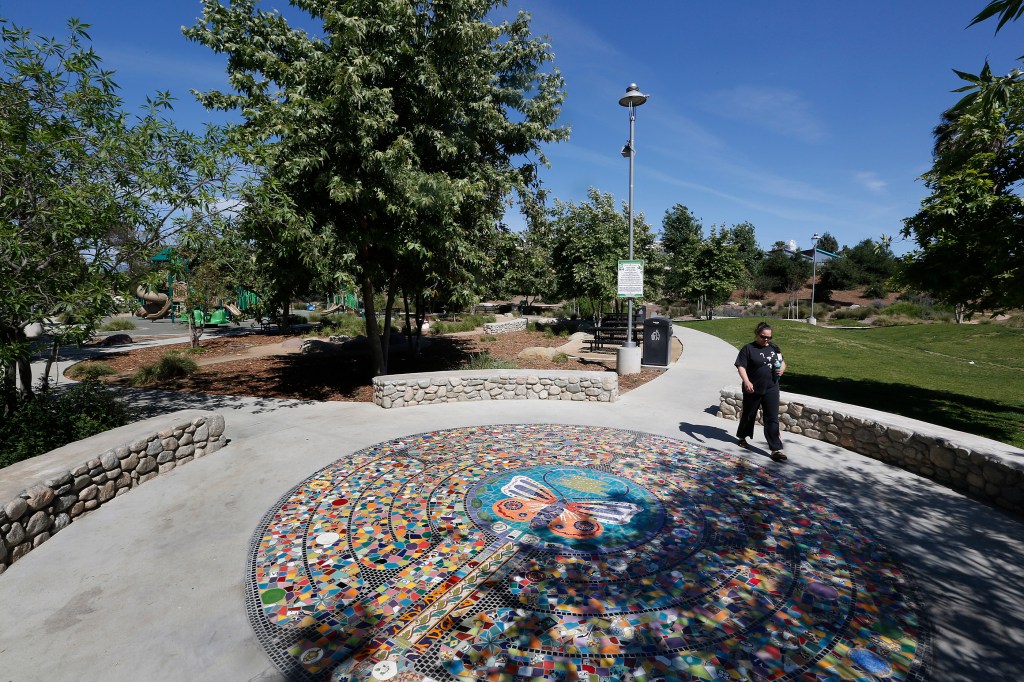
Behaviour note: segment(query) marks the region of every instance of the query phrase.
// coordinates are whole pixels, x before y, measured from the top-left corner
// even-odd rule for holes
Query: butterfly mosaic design
[[[547,528],[554,534],[574,540],[595,538],[601,535],[606,525],[623,525],[629,523],[634,515],[642,511],[641,507],[632,503],[607,500],[591,500],[569,501],[542,484],[526,476],[516,475],[499,490],[508,497],[496,501],[492,507],[495,514],[508,521],[529,524],[531,528]]]

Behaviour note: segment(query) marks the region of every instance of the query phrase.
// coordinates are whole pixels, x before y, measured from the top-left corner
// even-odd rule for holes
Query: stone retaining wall
[[[498,334],[522,331],[527,330],[527,318],[520,317],[509,320],[491,323],[485,323],[483,326],[484,333],[491,334]]]
[[[835,444],[858,453],[896,466],[991,502],[999,507],[1024,514],[1024,451],[998,442],[896,415],[811,397],[783,393],[780,402],[780,426],[782,430]],[[742,405],[742,394],[738,389],[726,388],[720,392],[719,416],[738,421]]]
[[[430,373],[387,375],[373,378],[374,403],[385,408],[393,408],[435,403],[492,400],[551,400],[613,402],[618,399],[618,376],[612,372],[517,370],[469,370],[455,373]]]
[[[13,499],[0,506],[0,575],[10,565],[70,524],[73,520],[161,474],[218,450],[225,444],[223,415],[214,413],[177,423],[167,429],[108,450],[76,467],[30,486]]]

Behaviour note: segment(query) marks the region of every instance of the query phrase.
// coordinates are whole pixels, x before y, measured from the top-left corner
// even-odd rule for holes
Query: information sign
[[[621,298],[643,298],[643,260],[618,260],[617,296]]]

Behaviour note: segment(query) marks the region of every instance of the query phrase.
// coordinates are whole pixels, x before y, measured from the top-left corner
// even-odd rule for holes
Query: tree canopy
[[[628,208],[624,205],[617,209],[612,195],[590,187],[587,202],[576,203],[556,201],[552,213],[553,242],[552,257],[557,266],[557,275],[560,294],[566,298],[588,299],[596,312],[604,302],[617,297],[617,263],[628,256]],[[634,257],[649,262],[652,257],[654,238],[643,214],[634,212]]]
[[[983,310],[1000,310],[1024,305],[1024,201],[1017,195],[1024,172],[1024,83],[1015,80],[1009,84],[1007,105],[979,98],[946,112],[936,130],[932,169],[921,176],[931,193],[922,203],[920,212],[904,221],[903,235],[914,239],[917,249],[905,257],[900,274],[901,283],[928,292],[966,315]]]
[[[275,228],[286,243],[305,243],[306,263],[345,264],[356,274],[367,310],[366,320],[377,373],[387,373],[386,348],[381,347],[373,301],[380,290],[393,302],[401,271],[470,282],[480,259],[479,247],[497,227],[512,192],[529,211],[537,211],[541,199],[538,168],[546,164],[541,145],[566,139],[569,131],[556,125],[564,92],[560,73],[543,69],[554,58],[547,43],[531,35],[528,14],[500,24],[487,20],[498,0],[383,2],[376,0],[297,0],[291,3],[317,25],[313,34],[291,26],[281,14],[257,10],[254,0],[204,0],[203,17],[184,34],[226,56],[233,92],[204,92],[200,100],[211,109],[239,109],[246,122],[232,131],[266,170],[259,191],[280,217]],[[385,326],[390,322],[390,304],[385,304]]]
[[[731,228],[713,225],[705,238],[703,224],[683,204],[677,204],[665,212],[662,225],[662,245],[665,255],[665,285],[667,292],[699,304],[710,316],[715,306],[725,302],[733,290],[739,287],[749,288],[754,283],[754,273],[763,256],[756,239],[754,226],[748,222],[738,223]]]
[[[763,291],[784,292],[792,293],[804,286],[812,274],[812,261],[787,253],[784,242],[776,242],[761,262],[756,280],[757,287]]]
[[[125,113],[111,72],[105,70],[89,44],[88,25],[70,19],[66,41],[40,37],[0,19],[0,244],[0,365],[4,411],[16,409],[19,395],[31,399],[30,345],[25,326],[46,323],[55,343],[86,340],[100,318],[111,311],[113,294],[130,265],[148,260],[155,247],[184,229],[191,229],[230,207],[222,201],[236,171],[224,140],[215,128],[201,135],[178,129],[165,117],[172,101],[167,93],[157,94],[139,117]]]
[[[838,241],[831,233],[826,231],[820,237],[817,243],[817,248],[822,251],[826,251],[834,254],[838,254],[840,249]]]
[[[1007,22],[1019,19],[1024,13],[1024,0],[991,0],[974,18],[968,26],[972,26],[998,15],[999,19],[996,29],[997,34]]]
[[[896,271],[899,262],[889,249],[888,245],[868,238],[851,247],[844,247],[838,251],[838,258],[822,263],[820,257],[818,268],[820,276],[818,292],[826,299],[834,291],[862,288],[866,295],[879,297],[883,296],[889,281]]]

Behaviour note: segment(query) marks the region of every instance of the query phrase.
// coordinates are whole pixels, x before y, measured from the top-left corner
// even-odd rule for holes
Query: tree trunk
[[[3,376],[1,377],[3,388],[4,412],[5,416],[12,414],[16,411],[18,403],[17,396],[17,389],[15,377],[16,373],[15,360],[10,363],[3,366]]]
[[[405,332],[407,347],[411,349],[413,342],[413,334],[412,321],[410,316],[409,303],[409,296],[404,286],[402,290],[403,297],[405,324]]]
[[[48,390],[50,386],[50,381],[49,377],[53,366],[59,358],[59,342],[55,338],[52,342],[49,355],[41,378],[41,383],[44,390]]]
[[[374,365],[374,376],[387,375],[387,368],[380,337],[380,332],[377,322],[375,306],[373,301],[374,293],[373,284],[368,273],[364,270],[361,274],[360,281],[364,305],[365,325],[369,349]]]
[[[21,384],[23,397],[27,400],[31,400],[35,397],[32,386],[32,372],[30,362],[30,357],[26,357],[17,359],[17,365]]]
[[[387,289],[382,336],[382,354],[384,360],[385,374],[389,373],[388,372],[391,334],[391,323],[395,298],[395,285],[396,273],[392,272],[387,281]]]
[[[424,300],[422,292],[416,295],[416,310],[414,314],[416,317],[416,354],[419,355],[420,350],[423,346],[423,325],[427,320],[427,302]]]
[[[200,343],[200,339],[204,331],[205,311],[200,309],[200,318],[202,321],[200,324],[196,325],[193,318],[190,318],[190,326],[189,330],[190,332],[191,348],[195,349],[199,347]]]

